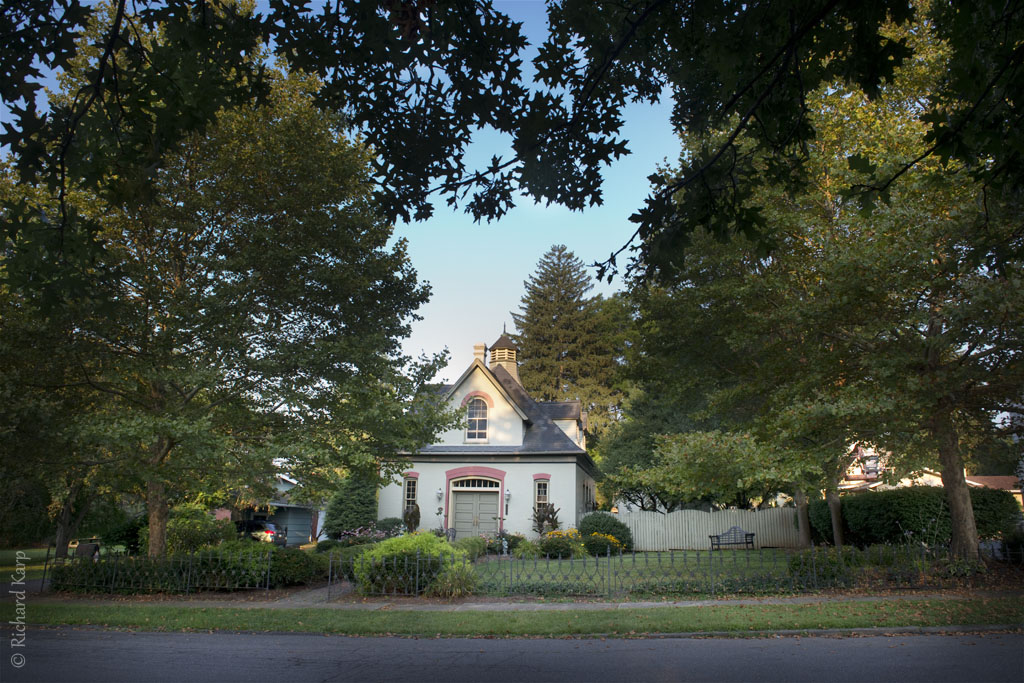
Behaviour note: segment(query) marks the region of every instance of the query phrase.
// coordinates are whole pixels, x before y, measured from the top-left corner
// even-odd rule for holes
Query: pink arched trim
[[[420,475],[418,472],[412,471],[408,471],[403,474],[403,478],[407,478],[418,479]]]
[[[489,408],[494,408],[494,400],[486,393],[482,391],[472,391],[467,394],[462,401],[461,405],[464,406],[472,399],[478,397],[482,399],[488,404]]]
[[[470,477],[480,477],[492,479],[497,479],[500,483],[498,494],[500,511],[504,511],[504,501],[503,492],[505,488],[505,480],[506,472],[498,469],[480,466],[466,466],[446,471],[445,498],[445,514],[446,526],[451,527],[453,523],[450,513],[451,482],[455,479]],[[499,517],[499,533],[503,528],[504,516],[503,512]]]
[[[547,473],[536,473],[532,476],[534,480],[551,480],[551,475]]]

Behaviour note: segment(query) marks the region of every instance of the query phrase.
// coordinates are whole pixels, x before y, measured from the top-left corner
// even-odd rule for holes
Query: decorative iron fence
[[[588,596],[614,598],[624,596],[717,596],[731,594],[795,593],[842,587],[890,588],[895,587],[946,587],[961,584],[972,568],[950,558],[946,549],[917,546],[873,546],[869,549],[817,547],[799,551],[778,548],[750,550],[698,550],[637,552],[575,558],[548,557],[532,559],[490,556],[474,561],[462,556],[423,556],[415,555],[371,560],[331,554],[328,598],[350,590],[366,595],[415,595],[436,592],[436,581],[452,582],[452,574],[462,581],[465,592],[495,596],[534,595]]]
[[[92,592],[127,593],[159,592],[188,594],[200,590],[245,590],[270,588],[272,548],[255,548],[248,552],[228,552],[213,550],[155,558],[109,552],[97,557],[78,557],[63,559],[48,558],[44,566],[44,586],[49,581],[50,589]]]

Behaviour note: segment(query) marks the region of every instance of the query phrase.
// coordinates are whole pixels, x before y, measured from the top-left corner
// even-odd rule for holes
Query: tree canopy
[[[47,319],[34,299],[43,293],[28,288],[11,301],[14,308],[54,322],[71,359],[55,382],[82,390],[100,410],[77,411],[78,439],[117,465],[148,506],[150,554],[162,554],[168,506],[186,497],[215,502],[266,500],[276,472],[285,470],[303,482],[302,493],[314,499],[325,494],[346,468],[388,476],[394,455],[426,444],[448,416],[421,386],[439,369],[443,357],[412,362],[400,353],[399,342],[430,290],[417,282],[401,240],[389,246],[391,229],[372,200],[366,149],[345,140],[340,119],[314,105],[315,78],[277,73],[267,75],[268,101],[223,109],[205,131],[187,134],[159,168],[149,200],[112,204],[80,187],[64,201],[90,212],[104,249],[94,257],[89,295],[70,297]],[[57,213],[60,199],[21,183],[23,202],[42,215]],[[5,265],[18,268],[32,262],[31,233],[23,232],[10,242]],[[17,331],[4,322],[3,335]]]
[[[763,204],[751,200],[762,182],[804,188],[808,147],[818,133],[807,99],[818,88],[842,82],[872,97],[910,54],[906,36],[886,34],[885,24],[917,18],[949,47],[948,67],[929,93],[918,153],[897,167],[869,166],[853,193],[882,200],[915,164],[931,158],[978,179],[992,196],[1015,197],[1020,189],[1020,128],[1022,12],[1012,3],[984,0],[969,5],[939,0],[924,3],[781,0],[742,3],[655,0],[630,5],[571,0],[548,4],[549,32],[534,61],[536,82],[526,83],[521,62],[526,45],[521,26],[485,0],[300,3],[272,0],[265,15],[244,2],[114,1],[98,8],[80,0],[25,0],[4,5],[0,74],[3,98],[15,112],[1,139],[13,151],[22,180],[47,183],[61,195],[71,182],[114,196],[145,195],[166,155],[183,136],[211,124],[220,107],[266,94],[264,62],[252,59],[264,42],[293,67],[321,76],[320,101],[340,114],[376,152],[372,162],[378,197],[388,217],[428,217],[437,198],[485,220],[502,216],[517,194],[578,209],[602,201],[601,168],[629,151],[620,133],[624,105],[673,97],[673,124],[678,131],[724,130],[716,145],[697,150],[672,172],[652,171],[655,190],[635,216],[639,269],[670,264],[699,225],[721,237],[735,230],[770,243]],[[35,96],[46,70],[62,70],[86,50],[97,56],[75,96],[47,111],[36,108]],[[466,147],[481,126],[508,134],[515,153],[474,169],[465,164]],[[73,234],[90,234],[89,223],[64,210],[51,228],[62,236],[55,248],[64,256]],[[17,232],[38,223],[36,215],[9,205],[8,231]],[[95,17],[102,18],[88,45],[79,40]],[[165,40],[155,43],[145,37],[160,26]],[[605,268],[618,268],[614,254]]]

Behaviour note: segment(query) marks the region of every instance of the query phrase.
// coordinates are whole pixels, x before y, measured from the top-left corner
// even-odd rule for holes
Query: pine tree
[[[617,297],[609,299],[586,296],[594,287],[582,261],[563,245],[554,245],[541,259],[534,274],[524,283],[525,293],[521,300],[520,313],[511,313],[518,332],[513,337],[519,348],[519,374],[523,385],[535,399],[545,401],[580,400],[589,415],[589,433],[597,437],[617,410],[619,395],[615,388],[619,358],[622,354],[624,321],[629,319],[625,304]]]

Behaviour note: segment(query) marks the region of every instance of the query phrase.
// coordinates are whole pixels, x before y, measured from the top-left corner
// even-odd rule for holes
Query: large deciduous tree
[[[987,194],[986,187],[955,168],[945,168],[936,160],[917,161],[931,114],[924,96],[943,74],[950,52],[925,25],[889,25],[884,31],[913,48],[913,55],[874,98],[837,83],[807,99],[817,138],[808,150],[806,189],[794,193],[788,185],[766,186],[750,202],[766,208],[776,247],[769,255],[743,239],[721,246],[701,235],[681,259],[656,269],[671,284],[675,329],[691,337],[664,337],[662,345],[703,343],[692,334],[705,332],[704,343],[731,351],[730,361],[692,366],[715,377],[706,396],[711,411],[739,425],[751,404],[736,399],[758,398],[746,429],[754,429],[761,440],[822,464],[822,488],[830,489],[842,471],[845,450],[855,441],[881,444],[909,464],[939,460],[953,521],[953,553],[969,559],[977,552],[977,537],[963,473],[963,444],[983,441],[999,428],[995,416],[1019,403],[1022,369],[1024,302],[1020,293],[1022,235],[1019,204]],[[877,174],[903,174],[885,203],[864,207],[849,194]],[[694,140],[699,153],[718,144],[713,140]],[[655,318],[651,329],[664,333]]]
[[[107,408],[93,415],[84,438],[118,454],[148,506],[150,555],[163,554],[168,508],[178,498],[199,495],[221,500],[240,491],[257,499],[268,494],[272,473],[285,468],[313,490],[345,468],[375,471],[398,452],[412,450],[429,441],[446,413],[419,388],[438,368],[439,358],[412,363],[400,354],[399,339],[408,334],[408,322],[429,294],[408,263],[404,243],[387,244],[392,232],[372,200],[367,151],[345,140],[340,119],[314,106],[315,79],[277,74],[269,78],[269,102],[223,109],[205,132],[187,135],[159,169],[150,201],[105,204],[96,220],[104,249],[96,258],[93,296],[69,299],[68,349],[79,358],[73,383],[87,387]],[[23,241],[13,242],[9,263],[18,264]],[[54,202],[34,208],[44,212],[54,210]]]

